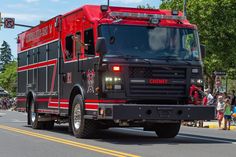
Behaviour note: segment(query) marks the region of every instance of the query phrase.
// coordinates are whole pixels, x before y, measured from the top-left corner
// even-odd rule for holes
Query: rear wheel
[[[164,124],[157,124],[155,127],[155,131],[159,138],[173,138],[179,133],[180,127],[180,123],[166,123]]]
[[[32,99],[29,105],[28,115],[30,122],[31,125],[33,129],[40,129],[42,127],[42,123],[40,122],[39,121],[39,116],[35,109],[35,103],[33,99]]]
[[[84,116],[83,103],[81,95],[76,95],[73,101],[71,113],[71,118],[70,120],[73,133],[75,137],[80,138],[91,138],[94,134],[94,130],[95,132],[96,126],[94,120],[84,119]]]

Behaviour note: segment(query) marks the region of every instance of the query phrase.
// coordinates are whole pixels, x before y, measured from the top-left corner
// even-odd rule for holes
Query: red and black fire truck
[[[34,27],[18,35],[18,111],[27,111],[28,123],[35,129],[52,129],[55,123],[68,122],[71,130],[76,137],[85,138],[93,136],[96,129],[103,129],[111,127],[142,127],[148,131],[155,131],[159,137],[169,138],[174,137],[178,134],[182,120],[209,120],[214,118],[214,107],[197,105],[193,98],[200,97],[199,90],[203,88],[202,56],[204,52],[199,43],[197,27],[189,22],[181,12],[175,11],[152,9],[145,9],[105,6],[87,5],[65,14],[57,16]]]

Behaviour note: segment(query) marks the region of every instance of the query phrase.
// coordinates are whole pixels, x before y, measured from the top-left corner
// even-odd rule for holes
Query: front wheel
[[[71,125],[74,136],[78,138],[89,138],[93,136],[95,129],[96,128],[94,120],[92,120],[84,119],[84,111],[82,97],[81,95],[76,95],[78,96],[75,96],[72,106],[71,113],[70,125]]]
[[[180,127],[180,123],[166,123],[162,124],[157,124],[155,127],[155,131],[156,133],[159,138],[174,138],[179,133]]]

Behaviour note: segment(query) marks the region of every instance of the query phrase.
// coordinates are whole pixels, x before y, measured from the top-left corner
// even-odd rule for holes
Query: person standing
[[[217,107],[216,108],[217,112],[217,116],[219,128],[221,128],[222,121],[224,116],[224,104],[223,97],[222,96],[218,96]]]
[[[214,97],[211,95],[210,90],[211,89],[207,89],[206,88],[205,93],[207,97],[207,105],[206,103],[207,106],[212,105],[214,101]]]
[[[230,99],[226,98],[228,99],[225,99],[224,110],[224,126],[223,130],[230,130],[230,126],[231,116],[231,108]]]

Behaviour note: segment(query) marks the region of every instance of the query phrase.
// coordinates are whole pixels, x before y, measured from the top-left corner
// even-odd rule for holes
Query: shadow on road
[[[96,133],[95,137],[89,140],[114,144],[125,145],[142,145],[163,144],[175,145],[182,144],[220,144],[224,143],[227,144],[231,144],[232,142],[236,142],[236,140],[228,139],[224,138],[212,137],[197,135],[192,134],[180,133],[176,138],[170,139],[162,139],[157,137],[155,133],[149,132],[143,132],[139,129],[134,129],[128,128],[130,129],[123,128],[125,129],[119,128],[120,129],[113,128],[112,129],[104,130],[98,130]],[[48,130],[48,132],[63,134],[67,135],[68,136],[73,136],[72,134],[68,132],[68,126],[64,125],[56,125],[53,130]],[[24,126],[28,128],[30,126]],[[77,140],[76,137],[75,140]]]

